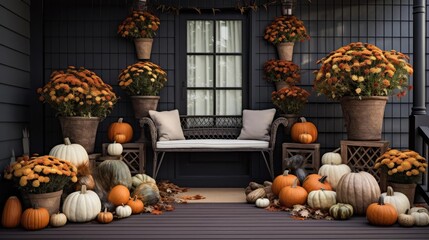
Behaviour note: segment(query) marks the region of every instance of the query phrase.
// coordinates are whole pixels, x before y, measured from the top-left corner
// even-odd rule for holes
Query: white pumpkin
[[[342,176],[346,174],[351,172],[351,170],[349,166],[345,164],[340,164],[336,165],[330,164],[325,164],[320,167],[320,168],[318,172],[319,175],[323,176],[327,176],[327,180],[331,185],[334,190],[335,190],[339,181]]]
[[[387,187],[387,192],[381,194],[383,195],[385,204],[386,203],[389,203],[393,205],[397,211],[398,214],[401,214],[406,212],[410,207],[410,203],[408,198],[407,197],[407,196],[400,192],[394,192],[393,188],[390,186]]]
[[[413,212],[412,211],[411,216],[413,216],[415,220],[415,225],[418,226],[425,226],[429,225],[429,215],[426,211],[419,209],[421,210],[417,210],[417,212]]]
[[[120,218],[125,218],[131,216],[132,212],[131,206],[127,205],[122,204],[122,205],[116,207],[115,212],[117,217]]]
[[[409,212],[409,214],[413,213],[414,212],[423,211],[429,214],[429,212],[426,208],[422,207],[412,207]]]
[[[69,138],[64,138],[64,144],[60,144],[55,146],[50,150],[49,155],[56,157],[60,159],[70,161],[74,166],[78,167],[84,164],[88,164],[89,160],[89,158],[88,154],[83,146],[79,144],[73,144],[71,143]]]
[[[338,165],[342,163],[342,158],[340,154],[338,153],[332,152],[328,152],[323,155],[321,160],[322,164],[325,164]]]
[[[59,227],[64,226],[67,222],[67,218],[65,214],[63,213],[55,213],[50,216],[50,221],[49,221],[51,226],[55,227]]]
[[[316,190],[312,191],[308,194],[307,201],[308,205],[313,208],[325,210],[327,210],[332,206],[336,204],[336,192],[330,190],[326,190],[322,189],[320,190]]]
[[[90,221],[96,218],[98,214],[101,210],[101,202],[99,196],[93,191],[87,190],[86,185],[83,185],[80,191],[74,192],[68,195],[63,204],[63,212],[67,217],[69,221],[76,222],[85,222]]]
[[[142,184],[143,183],[151,183],[156,184],[156,181],[151,177],[145,174],[136,174],[136,175],[132,177],[132,186],[135,188]]]
[[[267,198],[258,198],[255,203],[256,206],[260,208],[265,208],[269,206],[270,204],[270,200]]]
[[[118,143],[116,143],[116,141],[113,143],[108,144],[107,151],[107,153],[111,156],[119,156],[121,155],[123,151],[123,147],[122,144]]]

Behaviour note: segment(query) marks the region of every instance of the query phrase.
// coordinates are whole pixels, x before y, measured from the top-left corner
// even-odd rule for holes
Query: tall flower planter
[[[157,108],[160,97],[158,96],[131,96],[132,105],[134,110],[135,118],[140,119],[149,116],[149,110],[156,110]]]
[[[347,135],[349,140],[366,140],[372,141],[381,140],[382,127],[384,116],[385,107],[387,102],[388,96],[371,96],[369,97],[363,97],[360,99],[356,97],[343,97],[340,102],[341,104]]]
[[[279,59],[283,60],[292,61],[294,47],[294,43],[292,42],[284,42],[286,43],[281,43],[277,44],[277,50],[279,57]]]
[[[134,39],[134,41],[137,57],[140,60],[146,60],[150,59],[153,41],[153,39],[151,38],[136,38],[138,39]]]
[[[100,117],[61,117],[59,118],[62,130],[63,138],[68,137],[72,143],[76,143],[81,145],[84,147],[88,154],[94,153],[94,149],[97,131],[98,126],[101,119]]]

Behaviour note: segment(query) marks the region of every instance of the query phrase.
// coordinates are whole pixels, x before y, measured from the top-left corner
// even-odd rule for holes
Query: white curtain
[[[213,27],[213,21],[188,21],[187,28],[187,87],[206,87],[211,88],[215,86],[218,88],[227,87],[237,88],[235,89],[220,89],[215,92],[211,90],[200,89],[187,91],[187,115],[241,115],[242,105],[242,58],[241,54],[242,48],[242,36],[241,21],[216,21]],[[213,53],[215,49],[217,53],[234,53],[237,55],[217,55],[214,60]],[[213,101],[216,101],[216,109],[213,108]],[[215,70],[216,79],[213,79]],[[198,53],[199,55],[194,55],[191,53]],[[208,55],[200,55],[205,53]]]

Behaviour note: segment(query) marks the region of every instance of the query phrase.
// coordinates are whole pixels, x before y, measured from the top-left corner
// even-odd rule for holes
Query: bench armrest
[[[274,120],[271,126],[270,139],[269,147],[274,149],[277,136],[277,131],[279,126],[282,125],[285,127],[289,126],[288,125],[288,120],[284,117],[278,117],[278,118]]]
[[[155,125],[155,124],[151,118],[147,117],[143,117],[139,122],[140,122],[140,126],[142,129],[142,131],[144,131],[143,129],[144,125],[148,125],[149,127],[150,133],[150,137],[152,144],[152,148],[155,149],[156,147],[156,143],[158,139],[157,129]]]

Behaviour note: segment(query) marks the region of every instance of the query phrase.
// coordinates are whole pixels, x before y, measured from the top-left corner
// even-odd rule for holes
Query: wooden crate
[[[298,154],[303,156],[305,160],[304,166],[306,170],[317,173],[320,166],[320,144],[318,143],[307,144],[295,143],[283,143],[282,146],[282,173],[285,169],[284,163],[283,159],[288,158]]]
[[[122,159],[129,167],[131,173],[134,174],[141,173],[145,173],[146,160],[145,153],[145,144],[143,143],[124,143],[126,144],[122,144],[123,148]],[[108,156],[107,151],[107,147],[109,143],[103,143],[102,146],[102,151],[103,157],[99,157],[100,161],[110,158],[111,159],[116,157],[114,156]]]
[[[389,145],[389,141],[361,141],[341,140],[341,154],[343,163],[349,166],[355,171],[365,171],[373,175],[380,184],[385,181],[380,181],[381,174],[379,170],[374,170],[373,168],[375,160],[380,156],[388,149]]]

